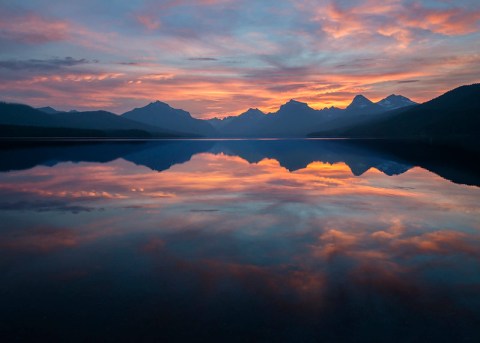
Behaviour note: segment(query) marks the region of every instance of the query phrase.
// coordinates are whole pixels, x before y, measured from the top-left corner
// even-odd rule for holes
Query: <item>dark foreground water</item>
[[[2,144],[0,157],[0,341],[133,341],[173,341],[370,342],[480,342],[480,174],[474,166],[479,157],[444,149],[338,141],[183,141],[46,144]]]

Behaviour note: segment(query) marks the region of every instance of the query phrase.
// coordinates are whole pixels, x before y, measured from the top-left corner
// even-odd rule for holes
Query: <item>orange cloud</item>
[[[480,10],[470,10],[463,8],[437,9],[432,9],[424,7],[417,3],[412,6],[407,13],[399,15],[399,21],[411,27],[419,28],[446,35],[463,35],[475,32],[479,29],[480,14]]]

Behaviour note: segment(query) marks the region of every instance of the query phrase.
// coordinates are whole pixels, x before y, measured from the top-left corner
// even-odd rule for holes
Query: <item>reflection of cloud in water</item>
[[[71,230],[47,227],[32,227],[20,232],[16,231],[2,232],[2,240],[0,244],[1,249],[11,250],[23,252],[33,252],[48,253],[58,249],[71,248],[78,244],[78,236]]]

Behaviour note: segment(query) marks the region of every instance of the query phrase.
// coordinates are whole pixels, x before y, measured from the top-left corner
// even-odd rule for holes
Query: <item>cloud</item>
[[[0,243],[0,248],[7,250],[36,253],[51,253],[51,252],[76,246],[79,242],[76,233],[70,230],[52,227],[34,226],[19,233],[5,235]]]
[[[407,26],[418,28],[445,35],[465,35],[479,30],[480,8],[471,8],[453,7],[442,9],[426,7],[419,3],[415,3],[411,6],[409,6],[407,10],[400,14],[396,17]]]
[[[189,61],[215,61],[219,60],[217,58],[207,57],[191,57],[193,58],[188,58]]]
[[[413,83],[421,81],[419,80],[401,80],[399,81],[396,82],[400,84],[405,83]]]
[[[63,201],[57,200],[49,200],[33,201],[24,200],[20,201],[0,202],[0,210],[19,211],[25,211],[48,212],[52,211],[55,212],[72,212],[70,213],[89,212],[96,210],[93,208],[84,206],[74,205],[66,205]]]
[[[34,13],[29,13],[21,16],[13,15],[7,12],[2,13],[4,14],[0,14],[0,39],[31,44],[40,44],[63,41],[67,40],[69,36],[69,25],[66,21],[60,20],[49,19]]]
[[[151,31],[159,29],[161,26],[161,22],[150,15],[138,15],[135,17],[137,21],[147,29]]]
[[[374,0],[365,0],[352,2],[336,1],[329,1],[323,2],[319,5],[312,1],[303,1],[299,7],[312,21],[319,24],[319,30],[327,34],[331,44],[340,44],[352,46],[377,46],[382,50],[391,49],[406,48],[432,38],[432,35],[458,36],[477,32],[479,28],[480,12],[480,6],[464,6],[460,3],[439,6],[426,1],[411,2],[402,0],[395,0],[384,3]]]
[[[95,63],[98,61],[93,61],[93,62],[83,58],[81,59],[77,59],[70,57],[66,57],[64,58],[55,58],[43,60],[36,59],[22,60],[0,60],[0,68],[17,71],[24,71],[24,70],[45,72],[46,71],[55,71],[62,68],[66,67],[70,67],[84,64]]]

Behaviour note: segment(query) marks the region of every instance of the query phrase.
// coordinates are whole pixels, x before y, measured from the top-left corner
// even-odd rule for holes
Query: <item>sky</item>
[[[262,0],[182,0],[144,1],[116,0],[106,1],[0,0],[0,101],[25,103],[36,107],[51,106],[61,110],[83,110],[104,109],[120,114],[135,107],[141,107],[157,99],[188,111],[198,118],[220,117],[238,114],[251,107],[271,112],[290,99],[306,102],[315,109],[332,106],[345,107],[356,94],[363,94],[375,102],[390,94],[401,94],[419,102],[427,101],[456,86],[480,82],[480,0],[466,0],[413,1],[407,0]]]

